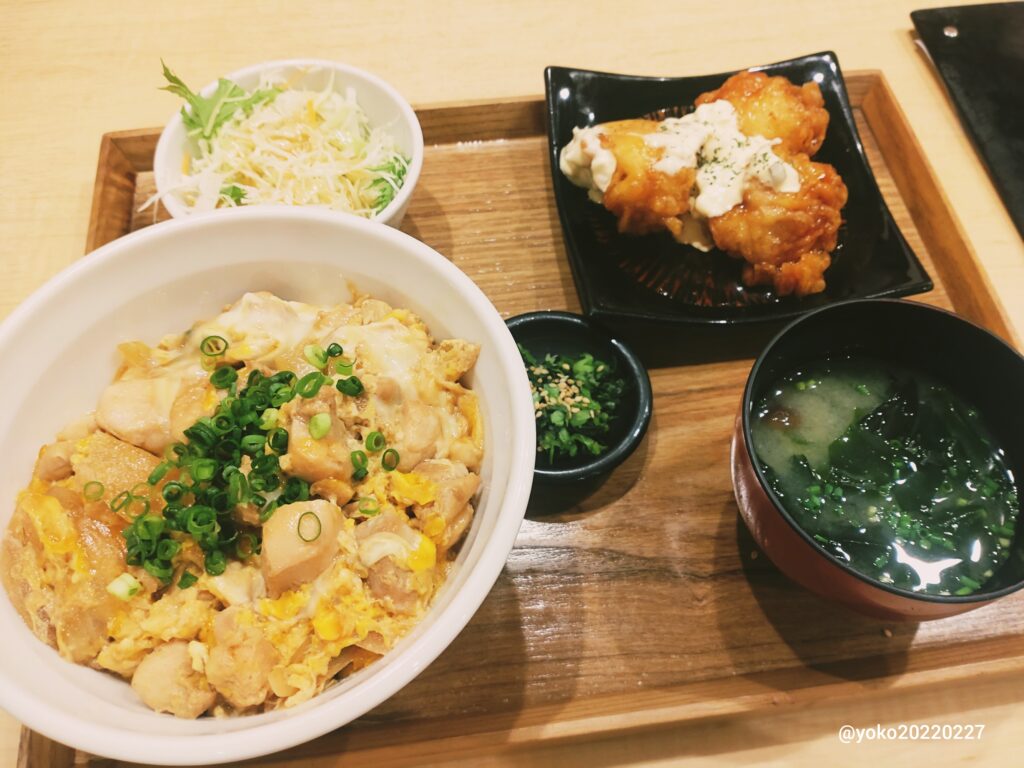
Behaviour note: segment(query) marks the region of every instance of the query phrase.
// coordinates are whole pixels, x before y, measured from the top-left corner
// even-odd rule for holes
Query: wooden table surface
[[[3,73],[0,119],[0,319],[56,272],[83,254],[100,134],[111,130],[161,125],[176,106],[176,98],[158,90],[161,55],[188,83],[200,85],[220,74],[263,60],[294,57],[329,58],[365,67],[391,82],[414,104],[542,93],[543,66],[553,64],[653,75],[687,75],[733,69],[827,49],[835,51],[845,69],[882,69],[933,165],[1020,338],[1024,338],[1024,247],[929,63],[915,45],[909,14],[922,0],[863,0],[859,2],[792,0],[695,3],[520,0],[513,2],[300,2],[184,1],[169,3],[0,1],[0,69]],[[1018,760],[1020,724],[1024,718],[1020,679],[1001,679],[943,691],[876,691],[861,700],[800,710],[785,708],[769,717],[723,721],[636,734],[589,744],[556,745],[526,753],[499,749],[485,764],[561,765],[676,764],[685,758],[696,764],[862,764],[869,760],[950,765],[971,762],[1011,764]],[[984,723],[981,741],[840,743],[836,733],[842,723],[862,728],[880,723]],[[16,764],[19,725],[0,711],[0,768]]]

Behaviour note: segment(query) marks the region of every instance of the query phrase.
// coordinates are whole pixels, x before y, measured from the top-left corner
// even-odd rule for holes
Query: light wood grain
[[[856,3],[810,3],[800,0],[669,5],[660,0],[635,0],[627,5],[599,0],[582,5],[548,0],[520,0],[514,4],[473,0],[375,3],[275,2],[255,7],[241,0],[182,0],[176,3],[70,2],[0,2],[0,65],[4,72],[4,110],[0,125],[0,239],[5,279],[0,282],[0,317],[5,315],[53,273],[79,257],[89,222],[99,135],[129,126],[163,124],[175,100],[157,90],[157,57],[163,55],[189,82],[201,83],[230,70],[272,57],[317,56],[362,64],[396,85],[414,104],[539,93],[543,66],[557,64],[642,74],[684,75],[726,70],[828,48],[836,51],[845,69],[882,68],[969,239],[1018,333],[1024,326],[1024,248],[929,65],[913,46],[909,13],[921,0],[866,0]],[[632,763],[671,764],[687,757],[696,764],[908,764],[951,765],[969,761],[1009,765],[1019,759],[1019,724],[1024,718],[1019,677],[1007,675],[984,684],[964,684],[907,695],[878,688],[862,700],[758,714],[753,722],[735,718],[586,744],[576,741],[539,750],[504,750],[496,743],[486,756],[438,758],[438,764],[603,765]],[[929,717],[966,721],[976,716],[989,726],[982,742],[877,744],[843,748],[833,733],[841,721],[861,725]],[[13,765],[17,736],[10,719],[0,713],[0,765]]]
[[[637,453],[601,487],[577,498],[550,492],[536,496],[507,568],[475,618],[447,652],[403,692],[343,730],[263,763],[344,756],[343,764],[408,764],[451,756],[482,757],[497,743],[514,748],[795,707],[864,696],[879,689],[906,691],[967,680],[1024,674],[1024,655],[1016,637],[1024,627],[1024,600],[1010,597],[999,606],[941,623],[895,626],[854,616],[793,588],[757,551],[736,513],[726,461],[732,419],[750,360],[651,370],[656,413],[649,438]],[[403,228],[447,256],[472,278],[505,315],[542,308],[578,308],[563,249],[549,179],[540,99],[424,108],[425,170]],[[1007,336],[1009,330],[984,281],[948,283],[942,276],[977,266],[951,212],[929,213],[907,200],[945,202],[881,74],[848,73],[851,103],[873,169],[897,223],[936,281],[936,289],[919,300],[957,310]],[[166,217],[161,209],[137,210],[154,193],[151,166],[156,131],[127,131],[103,137],[90,248]],[[893,174],[888,159],[899,155],[902,173]]]

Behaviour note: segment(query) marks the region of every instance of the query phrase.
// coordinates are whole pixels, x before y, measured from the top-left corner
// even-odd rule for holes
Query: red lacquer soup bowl
[[[793,519],[771,487],[754,453],[751,430],[758,402],[781,378],[804,363],[830,356],[853,355],[891,361],[939,380],[975,407],[1005,453],[1006,462],[1018,482],[1024,471],[1024,357],[993,334],[949,312],[913,302],[880,299],[844,302],[807,314],[782,330],[766,347],[753,366],[745,388],[733,436],[731,460],[734,489],[741,514],[758,545],[783,573],[812,592],[865,614],[886,619],[919,621],[947,617],[980,607],[1024,586],[1023,520],[1019,515],[1009,557],[977,591],[965,596],[924,594],[884,583],[859,572],[823,548]]]

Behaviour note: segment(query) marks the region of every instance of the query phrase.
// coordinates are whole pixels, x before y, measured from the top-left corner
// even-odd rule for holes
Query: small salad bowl
[[[623,389],[617,398],[618,404],[608,423],[608,432],[594,436],[605,448],[597,456],[582,447],[575,456],[550,457],[538,447],[534,476],[537,481],[562,485],[590,480],[610,471],[626,460],[639,445],[651,421],[653,400],[649,377],[638,357],[624,342],[612,336],[599,325],[583,316],[559,311],[538,311],[515,316],[506,321],[515,341],[540,363],[548,353],[576,360],[587,354],[611,367],[614,378],[622,379]],[[538,426],[538,446],[543,431]]]
[[[423,135],[418,119],[410,104],[390,84],[367,72],[341,63],[311,59],[293,59],[262,63],[235,71],[207,85],[198,92],[200,97],[208,98],[216,93],[222,80],[231,81],[248,93],[257,89],[264,74],[281,78],[292,89],[322,91],[329,87],[342,95],[351,89],[372,127],[382,128],[393,136],[399,150],[409,161],[402,184],[388,204],[369,218],[397,228],[402,221],[421,172],[423,160]],[[154,174],[159,199],[173,218],[180,218],[199,213],[180,198],[174,191],[181,184],[189,155],[194,157],[198,149],[195,141],[189,137],[179,108],[167,123],[160,136],[154,158]]]

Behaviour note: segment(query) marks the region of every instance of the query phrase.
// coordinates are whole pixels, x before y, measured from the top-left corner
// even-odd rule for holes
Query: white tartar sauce
[[[616,160],[613,153],[602,146],[600,139],[602,132],[600,126],[573,128],[573,139],[561,149],[559,161],[560,171],[575,185],[587,189],[589,198],[599,204],[603,201],[603,195],[609,184],[616,168]]]
[[[745,191],[754,178],[777,191],[789,193],[800,191],[800,180],[797,171],[774,153],[773,148],[780,140],[770,140],[760,135],[748,136],[739,129],[735,107],[725,99],[698,106],[692,113],[680,118],[669,118],[659,123],[657,131],[644,135],[643,140],[648,146],[663,150],[653,169],[672,176],[685,169],[698,169],[689,207],[694,219],[705,219],[721,216],[742,202]],[[615,170],[615,156],[600,144],[601,126],[574,129],[573,140],[563,148],[560,155],[560,169],[574,184],[586,188],[591,199],[599,204]],[[684,229],[694,234],[704,229],[695,222],[686,219]]]

